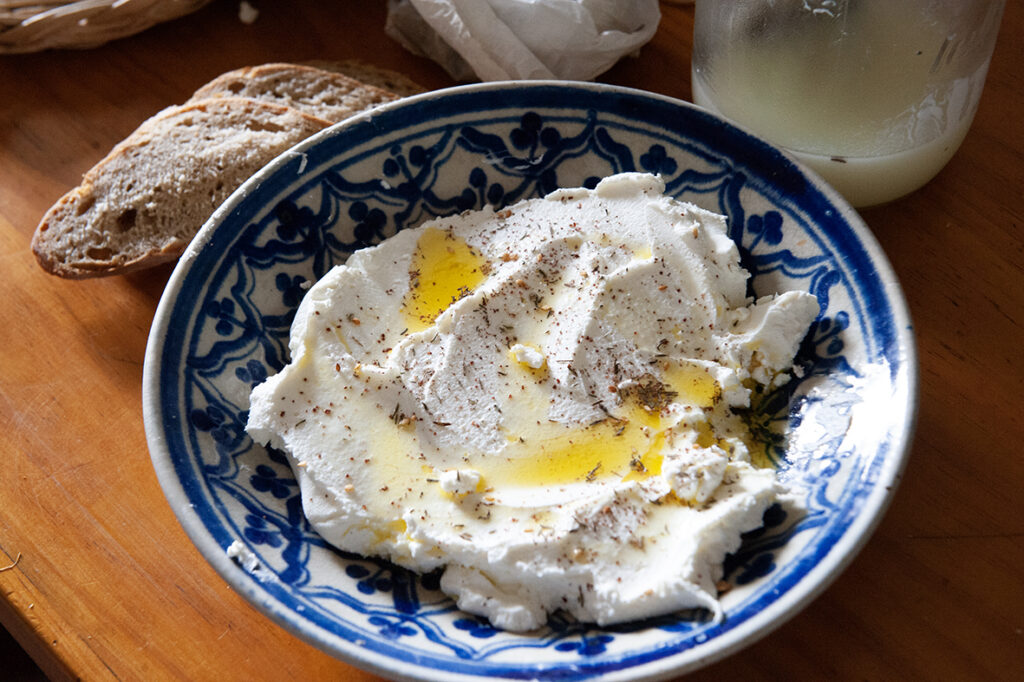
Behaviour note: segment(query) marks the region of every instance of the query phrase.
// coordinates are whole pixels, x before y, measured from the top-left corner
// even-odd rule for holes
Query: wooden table
[[[193,547],[166,504],[151,467],[143,431],[140,391],[144,349],[151,319],[171,268],[93,281],[64,281],[42,273],[28,248],[31,234],[43,212],[115,143],[156,110],[186,99],[194,88],[223,70],[270,61],[357,57],[405,72],[430,88],[452,84],[434,63],[408,54],[384,35],[384,2],[301,0],[257,3],[261,15],[251,26],[239,21],[237,1],[220,0],[187,17],[96,49],[0,57],[0,570],[0,621],[53,679],[166,679],[269,680],[376,679],[320,652],[284,631],[233,593]],[[1009,2],[979,113],[962,149],[936,180],[912,197],[862,214],[879,238],[904,285],[919,337],[921,394],[917,433],[903,484],[877,533],[845,573],[807,609],[755,645],[695,675],[693,679],[1019,679],[1024,672],[1024,439],[1024,232],[1024,166],[1023,7]],[[665,3],[659,32],[637,59],[627,59],[599,79],[688,99],[692,6]]]

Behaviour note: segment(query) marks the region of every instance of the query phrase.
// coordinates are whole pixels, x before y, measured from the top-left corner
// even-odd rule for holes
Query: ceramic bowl
[[[244,185],[211,218],[175,269],[157,311],[146,356],[143,412],[152,460],[169,503],[200,552],[235,590],[284,628],[339,658],[386,676],[409,679],[656,679],[691,671],[755,641],[796,613],[831,582],[866,541],[889,503],[904,464],[916,408],[916,360],[910,322],[901,290],[883,253],[859,217],[833,190],[778,150],[690,104],[649,93],[597,84],[532,82],[465,86],[408,98],[331,127],[278,158]],[[434,216],[541,196],[559,187],[592,186],[602,177],[626,170],[661,174],[668,194],[726,215],[756,295],[798,288],[817,294],[823,310],[797,356],[802,376],[758,405],[780,477],[800,493],[802,510],[776,505],[726,564],[725,619],[717,622],[699,610],[604,629],[555,616],[544,630],[520,635],[497,630],[480,618],[461,612],[438,589],[438,575],[416,575],[386,562],[333,550],[303,518],[297,484],[283,456],[255,445],[244,431],[250,389],[286,364],[289,324],[307,286],[355,251]]]

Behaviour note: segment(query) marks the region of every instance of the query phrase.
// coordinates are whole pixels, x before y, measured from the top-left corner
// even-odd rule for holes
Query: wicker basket
[[[157,23],[182,16],[206,4],[211,0],[84,0],[72,1],[20,0],[0,0],[0,53],[15,53],[32,52],[52,48],[84,48],[97,46],[111,40],[139,32]]]

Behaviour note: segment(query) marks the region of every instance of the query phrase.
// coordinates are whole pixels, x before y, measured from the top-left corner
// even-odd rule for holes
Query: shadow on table
[[[37,666],[29,655],[23,651],[14,638],[4,629],[0,627],[0,674],[0,678],[13,682],[44,682],[47,678]]]

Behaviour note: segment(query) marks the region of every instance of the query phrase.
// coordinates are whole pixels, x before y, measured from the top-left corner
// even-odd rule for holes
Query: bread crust
[[[195,101],[217,97],[244,97],[286,105],[332,122],[338,122],[368,108],[398,99],[398,95],[343,74],[306,65],[286,63],[270,63],[245,67],[222,74],[201,87],[195,92],[190,101]]]
[[[382,68],[357,59],[349,59],[338,61],[318,60],[303,62],[304,65],[338,73],[403,97],[422,93],[428,90],[402,73],[393,70]]]

